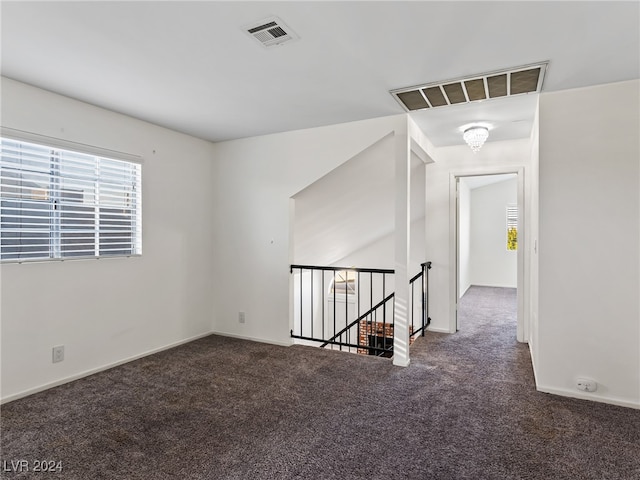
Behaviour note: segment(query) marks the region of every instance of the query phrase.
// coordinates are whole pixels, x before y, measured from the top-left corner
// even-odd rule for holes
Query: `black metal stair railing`
[[[378,269],[303,265],[291,265],[291,273],[298,276],[294,282],[294,327],[290,333],[293,338],[314,342],[320,342],[324,346],[354,352],[374,354],[383,354],[385,349],[376,345],[367,338],[362,338],[357,320],[364,310],[369,316],[375,313],[375,323],[383,328],[389,329],[389,322],[393,320],[393,302],[383,302],[383,306],[376,305],[388,295],[389,285],[389,278],[395,271],[387,269]]]
[[[423,337],[426,329],[430,324],[432,319],[429,316],[429,278],[428,273],[432,266],[432,261],[421,263],[421,271],[410,279],[411,297],[411,327],[410,336],[413,337],[420,333]],[[416,329],[414,320],[416,307],[415,296],[416,285],[419,279],[420,281],[420,304],[421,322],[420,326]]]
[[[348,325],[322,344],[321,347],[324,347],[336,340],[338,338],[342,338],[343,335],[360,322],[377,313],[378,309],[385,306],[386,303],[391,300],[395,298],[395,293],[391,293],[391,294],[377,304]]]
[[[395,293],[388,294],[390,280],[387,277],[394,275],[394,270],[303,265],[291,265],[291,273],[298,276],[294,282],[294,327],[291,331],[292,338],[312,342],[319,342],[321,347],[336,348],[356,353],[389,357],[392,356],[395,300]],[[410,296],[411,310],[410,335],[412,340],[418,333],[423,335],[430,322],[428,314],[428,271],[431,267],[431,261],[421,264],[421,271],[410,280]],[[415,323],[416,311],[421,310],[419,326]],[[420,301],[416,304],[416,290],[419,290]]]

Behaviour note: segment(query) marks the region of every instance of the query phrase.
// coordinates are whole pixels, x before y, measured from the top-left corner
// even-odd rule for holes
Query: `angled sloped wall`
[[[394,223],[394,134],[389,134],[373,144],[292,197],[295,201],[295,210],[293,222],[293,263],[313,265],[331,265],[392,232]],[[380,262],[391,263],[394,256],[383,258],[376,259],[378,263],[356,266],[369,266],[379,268]]]
[[[407,131],[406,114],[388,117],[225,142],[217,144],[214,180],[216,196],[214,203],[213,220],[217,226],[211,247],[215,252],[213,304],[214,318],[213,329],[220,333],[282,344],[289,344],[289,266],[293,259],[291,244],[292,224],[291,197],[355,156],[393,131]],[[241,311],[246,313],[246,323],[239,323],[237,314]]]

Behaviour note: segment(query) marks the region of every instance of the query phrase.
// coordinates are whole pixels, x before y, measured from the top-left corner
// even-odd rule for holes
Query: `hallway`
[[[477,286],[471,286],[465,293],[459,301],[458,320],[458,330],[463,331],[470,336],[478,335],[479,331],[487,328],[499,331],[503,329],[507,330],[512,327],[514,338],[517,324],[517,288],[508,288]]]

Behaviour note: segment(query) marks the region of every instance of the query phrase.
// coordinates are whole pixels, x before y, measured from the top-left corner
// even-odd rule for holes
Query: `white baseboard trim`
[[[230,333],[217,331],[213,331],[211,334],[244,340],[275,345],[287,347],[293,345],[293,341],[286,342],[274,340],[260,338]]]
[[[207,332],[141,353],[116,362],[91,369],[51,382],[32,388],[23,391],[15,394],[9,395],[0,399],[0,404],[4,404],[43,391],[107,370],[153,354],[179,346],[199,339],[214,334],[214,332]]]
[[[462,290],[459,294],[459,298],[462,298],[464,295],[469,289],[472,285],[470,284],[463,288]]]
[[[449,331],[449,329],[436,327],[430,327],[432,326],[428,327],[427,326],[427,331],[430,331],[438,333],[446,333],[448,334],[453,333]]]
[[[471,284],[471,286],[486,287],[505,288],[517,289],[517,285],[513,285],[495,284]]]
[[[640,410],[640,403],[636,403],[625,400],[602,396],[597,394],[576,392],[566,389],[554,388],[541,385],[537,385],[537,390],[541,392],[567,397],[568,397],[615,405]]]

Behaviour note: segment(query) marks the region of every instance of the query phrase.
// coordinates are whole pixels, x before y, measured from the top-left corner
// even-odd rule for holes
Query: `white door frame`
[[[450,259],[449,263],[450,267],[449,277],[450,281],[450,309],[449,332],[455,333],[457,329],[457,315],[459,291],[459,278],[458,257],[459,253],[458,224],[458,196],[457,187],[458,179],[462,177],[505,174],[517,174],[518,232],[517,269],[517,341],[522,342],[528,342],[529,336],[529,322],[528,313],[524,306],[530,304],[528,300],[530,293],[525,273],[525,246],[529,244],[526,242],[525,195],[525,189],[524,166],[506,166],[504,167],[492,167],[475,170],[454,171],[450,173],[449,204],[450,210],[449,215],[450,223],[449,244]]]

